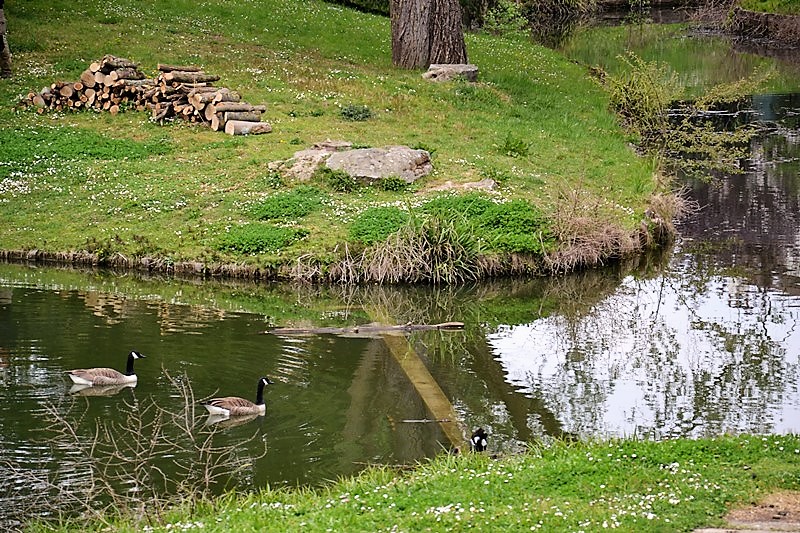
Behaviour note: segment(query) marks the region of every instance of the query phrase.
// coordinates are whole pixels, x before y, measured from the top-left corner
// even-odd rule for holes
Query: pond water
[[[750,119],[769,122],[767,134],[753,141],[743,174],[687,183],[687,189],[703,208],[680,224],[680,238],[672,249],[606,268],[552,279],[510,280],[457,288],[319,287],[152,278],[130,274],[0,264],[0,482],[0,527],[15,525],[22,503],[43,492],[75,490],[89,478],[76,451],[53,442],[54,416],[71,422],[80,440],[90,439],[98,421],[125,423],[127,412],[152,400],[166,409],[180,409],[183,400],[170,378],[189,384],[197,399],[216,394],[254,398],[257,378],[265,374],[275,382],[266,388],[267,414],[244,424],[220,429],[212,436],[216,445],[233,447],[247,466],[226,485],[241,488],[319,483],[358,471],[367,463],[406,464],[440,453],[450,446],[441,428],[433,423],[423,401],[380,336],[335,335],[281,336],[263,333],[271,326],[350,326],[388,315],[396,324],[464,321],[464,331],[415,332],[407,339],[453,405],[466,430],[481,426],[490,431],[490,452],[517,451],[529,440],[551,437],[635,436],[658,439],[743,432],[800,433],[800,100],[797,95],[771,94],[752,97]],[[97,366],[124,367],[126,353],[133,348],[147,355],[137,363],[138,385],[104,397],[71,394],[65,369]],[[691,44],[697,55],[714,47]],[[201,408],[191,417],[202,427]],[[53,512],[53,505],[32,512]]]

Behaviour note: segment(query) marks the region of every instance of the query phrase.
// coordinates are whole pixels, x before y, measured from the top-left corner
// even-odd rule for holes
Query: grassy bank
[[[82,530],[100,530],[110,524],[114,531],[171,530],[233,531],[458,531],[473,529],[503,531],[687,531],[700,526],[721,524],[725,514],[732,506],[753,504],[767,493],[784,490],[800,490],[800,439],[796,436],[742,436],[710,439],[651,442],[632,440],[573,444],[558,442],[549,446],[535,446],[528,454],[494,459],[484,455],[442,456],[405,473],[374,467],[355,479],[344,479],[318,490],[268,490],[252,495],[229,495],[193,508],[180,508],[156,521],[134,522],[130,518],[102,517],[110,522],[79,523]]]
[[[608,107],[608,97],[583,68],[549,50],[528,43],[475,34],[466,36],[470,61],[480,66],[480,83],[433,84],[422,79],[419,72],[398,71],[391,66],[389,19],[319,2],[261,0],[245,3],[159,1],[142,10],[136,1],[122,0],[112,10],[101,2],[13,2],[6,9],[16,75],[0,85],[0,249],[37,250],[42,254],[79,251],[99,260],[157,258],[163,267],[186,261],[237,265],[291,276],[290,265],[308,267],[297,274],[324,272],[343,259],[344,244],[353,257],[375,246],[403,220],[425,242],[452,239],[470,278],[476,270],[502,272],[512,256],[539,260],[546,254],[599,240],[596,249],[578,258],[578,263],[631,251],[638,246],[637,233],[649,199],[658,187],[652,161],[638,158]],[[117,115],[89,112],[39,114],[14,107],[21,97],[59,80],[76,80],[90,62],[108,53],[134,60],[147,75],[155,76],[157,63],[195,64],[222,78],[217,84],[237,90],[244,100],[269,106],[263,119],[274,125],[272,134],[237,138],[179,122],[162,126],[150,122],[148,113],[129,111]],[[267,165],[328,138],[348,140],[358,146],[408,145],[432,152],[435,172],[410,188],[343,190],[322,177],[311,181],[299,194],[297,181],[270,170]],[[478,195],[504,207],[469,211],[458,201],[424,210],[442,185],[474,182],[487,178],[499,183],[495,192]],[[344,110],[365,105],[371,113],[366,121],[349,120]],[[383,258],[391,243],[371,256]],[[446,224],[425,224],[432,217]]]
[[[800,6],[795,0],[742,0],[739,4],[743,9],[754,11],[769,13],[774,13],[788,15],[800,15]]]

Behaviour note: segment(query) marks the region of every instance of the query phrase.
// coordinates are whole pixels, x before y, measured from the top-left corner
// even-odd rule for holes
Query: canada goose
[[[73,383],[80,385],[91,386],[96,386],[119,385],[136,383],[138,378],[134,372],[134,361],[145,356],[136,351],[132,351],[128,354],[126,370],[124,374],[114,369],[106,368],[74,369],[67,372]]]
[[[470,438],[470,442],[474,451],[479,452],[485,451],[487,447],[488,443],[487,439],[488,435],[483,428],[477,428],[472,434]]]
[[[219,415],[228,417],[232,416],[261,415],[265,414],[266,408],[263,397],[264,386],[274,383],[266,377],[261,377],[258,382],[257,394],[255,403],[240,397],[228,397],[212,398],[203,403],[204,406],[211,415]]]

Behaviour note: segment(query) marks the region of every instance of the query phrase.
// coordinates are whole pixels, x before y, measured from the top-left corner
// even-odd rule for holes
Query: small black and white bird
[[[470,442],[473,450],[477,452],[482,452],[486,450],[488,443],[488,435],[486,431],[482,428],[477,428],[472,434],[470,438]]]
[[[263,415],[266,411],[266,407],[263,396],[265,386],[274,383],[266,377],[261,377],[258,382],[256,399],[255,403],[244,398],[231,396],[227,397],[212,398],[203,403],[210,415],[226,417],[233,417],[251,415]]]
[[[75,369],[67,371],[67,373],[74,384],[87,387],[94,386],[129,385],[136,384],[138,380],[137,376],[134,372],[134,361],[145,356],[136,351],[132,351],[128,354],[126,370],[124,374],[114,369],[104,367],[84,369]]]

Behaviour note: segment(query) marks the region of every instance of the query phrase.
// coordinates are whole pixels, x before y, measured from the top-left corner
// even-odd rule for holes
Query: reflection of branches
[[[167,507],[180,503],[194,504],[211,494],[213,490],[248,466],[252,461],[236,459],[237,446],[218,446],[214,444],[215,429],[203,426],[202,419],[195,416],[195,398],[189,382],[184,376],[175,378],[163,371],[176,393],[177,401],[174,408],[161,406],[152,397],[142,401],[122,401],[117,420],[95,420],[93,428],[84,434],[82,423],[87,415],[86,411],[75,416],[52,404],[44,407],[49,436],[46,442],[59,462],[58,467],[36,471],[12,461],[5,461],[3,473],[16,479],[26,479],[36,489],[31,491],[36,497],[26,498],[18,510],[21,517],[52,516],[63,522],[82,515],[106,524],[110,515],[123,514],[151,524],[160,522]]]

